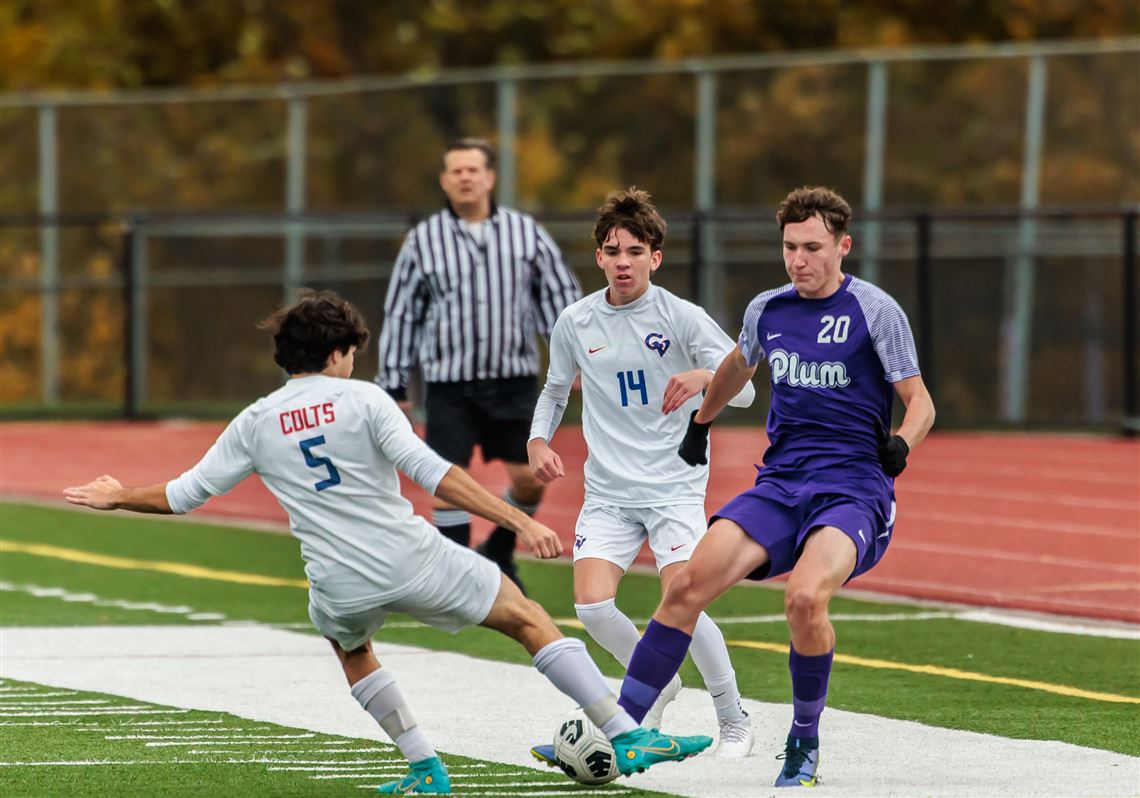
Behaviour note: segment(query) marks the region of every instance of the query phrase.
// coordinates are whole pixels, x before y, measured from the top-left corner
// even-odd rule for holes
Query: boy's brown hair
[[[628,190],[611,192],[597,212],[593,236],[599,248],[603,246],[605,239],[614,228],[622,228],[626,230],[638,240],[649,245],[653,252],[661,249],[664,241],[667,225],[652,203],[650,193],[631,186]]]
[[[827,230],[837,238],[847,233],[849,223],[852,217],[851,207],[842,196],[829,188],[816,186],[809,187],[805,186],[794,190],[787,195],[779,207],[777,214],[777,218],[781,231],[789,224],[802,222],[819,215]]]
[[[294,304],[279,309],[257,325],[272,332],[274,343],[274,361],[290,375],[321,372],[325,369],[329,357],[335,349],[346,355],[354,345],[359,352],[365,348],[370,338],[370,334],[362,316],[353,305],[333,292],[302,289],[298,299]]]

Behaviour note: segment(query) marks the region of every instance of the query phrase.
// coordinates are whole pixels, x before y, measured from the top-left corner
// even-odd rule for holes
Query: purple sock
[[[789,655],[789,668],[792,680],[794,717],[792,726],[789,732],[790,736],[805,738],[818,737],[819,718],[825,706],[829,677],[832,665],[834,650],[822,655],[808,656],[798,654],[792,645]]]
[[[639,725],[663,689],[678,672],[692,640],[691,636],[678,629],[651,620],[635,648],[622,685],[618,702]]]

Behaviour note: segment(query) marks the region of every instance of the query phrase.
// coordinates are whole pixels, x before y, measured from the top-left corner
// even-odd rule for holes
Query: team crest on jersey
[[[665,338],[663,334],[654,332],[646,336],[645,340],[645,344],[649,349],[657,352],[663,358],[670,345],[670,340]]]
[[[586,540],[585,536],[576,533],[576,537],[574,547],[576,550],[580,549]]]
[[[806,387],[829,388],[844,387],[851,383],[844,362],[819,362],[801,361],[799,354],[778,349],[768,353],[772,381],[775,386],[782,381],[793,387]]]

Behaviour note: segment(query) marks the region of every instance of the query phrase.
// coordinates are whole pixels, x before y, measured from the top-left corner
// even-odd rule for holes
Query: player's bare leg
[[[807,539],[800,557],[792,571],[785,589],[785,612],[791,636],[789,665],[792,681],[794,718],[787,738],[783,765],[775,786],[812,786],[819,782],[819,720],[825,705],[835,643],[835,633],[828,614],[829,602],[856,567],[857,550],[852,539],[835,527],[825,526],[815,529]]]
[[[743,758],[751,753],[754,742],[751,720],[741,704],[741,697],[732,663],[722,631],[703,610],[699,614],[692,633],[692,640],[689,651],[714,705],[718,727],[718,740],[713,755],[729,758]],[[661,712],[678,691],[673,689],[674,685],[680,688],[680,678],[675,676],[650,709],[642,725],[660,724]],[[661,572],[662,592],[667,595],[674,579],[688,569],[689,562],[679,562],[665,567]],[[702,558],[711,559],[707,551]],[[724,535],[729,541],[732,536]]]
[[[533,657],[535,666],[558,689],[577,703],[594,725],[611,740],[618,758],[618,766],[623,774],[639,772],[656,763],[684,759],[708,747],[712,741],[709,737],[669,737],[640,727],[618,704],[581,640],[564,637],[543,608],[523,595],[516,585],[503,575],[500,590],[490,612],[481,625],[501,632],[520,642]]]
[[[717,519],[697,545],[692,557],[671,581],[653,618],[657,621],[691,635],[704,608],[754,570],[768,561],[767,551],[746,534],[739,525],[726,519]]]
[[[449,776],[442,762],[410,712],[393,674],[382,666],[374,655],[370,642],[346,652],[336,641],[329,640],[342,665],[353,695],[361,705],[377,722],[400,749],[410,764],[410,772],[402,778],[379,786],[378,792],[396,794],[413,793],[450,794]]]
[[[705,607],[713,600],[768,559],[767,551],[745,534],[738,524],[719,518],[696,546],[689,563],[673,577],[663,599],[635,650],[623,684],[619,702],[636,719],[643,718],[657,697],[677,672],[692,642],[692,634]]]

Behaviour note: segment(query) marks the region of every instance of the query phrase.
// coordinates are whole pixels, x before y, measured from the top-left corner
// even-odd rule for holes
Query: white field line
[[[105,699],[81,699],[79,700],[49,701],[12,701],[0,700],[0,710],[9,709],[42,708],[57,708],[78,707],[84,705],[111,705],[112,701]]]
[[[1127,574],[1140,574],[1140,566],[1133,564],[1118,564],[1046,555],[1023,554],[1016,552],[996,551],[974,547],[909,541],[905,538],[894,542],[895,546],[906,550],[930,552],[945,556],[968,557],[977,561],[997,560],[1042,566],[1049,566],[1070,569],[1076,569]]]
[[[1068,495],[1053,493],[1046,494],[1030,491],[1013,491],[994,489],[950,487],[935,482],[909,481],[902,490],[903,495],[910,492],[966,498],[981,498],[1002,501],[1008,503],[1021,503],[1039,506],[1045,496],[1051,504],[1092,509],[1136,511],[1136,505],[1134,501],[1092,498],[1086,495],[1078,494]]]
[[[341,669],[320,638],[261,628],[184,627],[0,628],[0,676],[79,690],[96,690],[137,700],[232,714],[248,719],[345,737],[351,745],[383,734],[344,687]],[[862,798],[923,795],[932,798],[1035,798],[1056,795],[1060,783],[1068,796],[1134,796],[1140,758],[1062,743],[1003,738],[830,709],[825,716],[824,787],[815,791],[816,798]],[[574,705],[531,667],[403,646],[385,645],[382,654],[437,750],[544,772],[527,753],[536,740],[548,739],[559,717]],[[769,758],[781,748],[790,717],[790,706],[745,700],[757,740],[757,757],[739,763],[704,756],[636,776],[628,785],[696,798],[737,798],[756,795],[758,783],[774,777],[777,764]],[[716,725],[707,693],[684,688],[666,715],[666,730],[678,733],[709,733]],[[81,666],[57,655],[61,632],[85,658]],[[282,683],[307,685],[305,690],[282,690]],[[509,689],[470,689],[474,686],[509,685]],[[206,744],[192,750],[215,750],[226,747]],[[345,750],[321,751],[321,760]],[[892,741],[889,745],[868,745],[867,740]],[[284,753],[298,757],[302,744]],[[545,785],[537,790],[568,794]]]
[[[958,595],[976,600],[987,597],[996,601],[1012,599],[1042,601],[1042,596],[1031,592],[1010,590],[984,590],[953,583],[946,583],[923,580],[914,580],[875,576],[873,584],[896,586],[911,589],[936,590],[945,594]],[[1062,606],[1087,610],[1103,610],[1103,604],[1096,601],[1086,601],[1066,598],[1048,597],[1050,605]],[[1135,589],[1135,585],[1126,585],[1122,583],[1118,589]]]
[[[204,741],[249,739],[258,740],[275,740],[305,738],[311,738],[316,735],[312,733],[293,735],[279,735],[257,734],[252,734],[171,735],[167,736],[161,735],[104,735],[104,739],[109,740],[175,740],[199,743]]]
[[[1083,469],[1076,476],[1070,468],[1057,468],[1019,461],[1007,464],[999,464],[992,461],[978,462],[941,458],[923,462],[923,476],[933,473],[966,473],[972,476],[987,475],[1010,476],[1021,478],[1029,477],[1036,479],[1063,479],[1070,483],[1116,484],[1130,486],[1135,485],[1135,477],[1130,473],[1120,473],[1120,469],[1110,470]]]
[[[257,755],[278,755],[285,754],[308,755],[358,754],[363,753],[390,754],[395,750],[394,746],[384,747],[333,749],[308,749],[300,748],[278,749],[265,749],[257,751]],[[218,755],[233,756],[235,752],[231,750],[194,749],[186,753],[197,755]]]
[[[1104,537],[1131,540],[1136,540],[1138,536],[1136,531],[1121,527],[1114,527],[1070,524],[1057,522],[1029,520],[998,515],[970,515],[956,513],[952,514],[924,511],[919,511],[903,508],[903,524],[909,524],[915,521],[933,521],[965,526],[977,526],[989,529],[1004,528],[1029,530],[1035,533],[1048,532],[1093,537]]]
[[[200,611],[186,605],[165,605],[153,602],[138,602],[119,599],[106,599],[92,593],[73,593],[62,587],[49,587],[31,584],[17,584],[0,580],[0,592],[11,592],[22,593],[41,598],[53,598],[72,603],[86,603],[94,606],[179,615],[198,621],[218,622],[227,619],[224,614]]]
[[[322,763],[318,766],[304,765],[275,766],[267,768],[268,771],[288,771],[319,772],[341,770],[357,770],[379,768],[383,767],[386,763],[369,760],[362,760],[353,762],[344,762]],[[467,770],[486,769],[487,765],[483,763],[474,763],[472,764],[457,764],[448,766],[449,773],[453,774]],[[407,764],[402,760],[392,760],[392,766],[397,768],[399,772],[407,772]],[[517,775],[527,775],[527,771],[519,771]],[[295,760],[272,760],[293,763]]]
[[[154,709],[149,706],[144,707],[122,706],[113,709],[99,710],[50,711],[42,712],[0,712],[0,717],[47,717],[80,716],[123,715],[167,714],[173,711],[165,709]],[[188,712],[191,710],[173,710],[175,712]]]
[[[0,694],[6,695],[24,693],[22,694],[35,693],[42,696],[47,695],[59,696],[66,695],[75,695],[75,691],[67,691],[45,692],[43,688],[34,686],[20,687],[6,686],[0,688]]]

